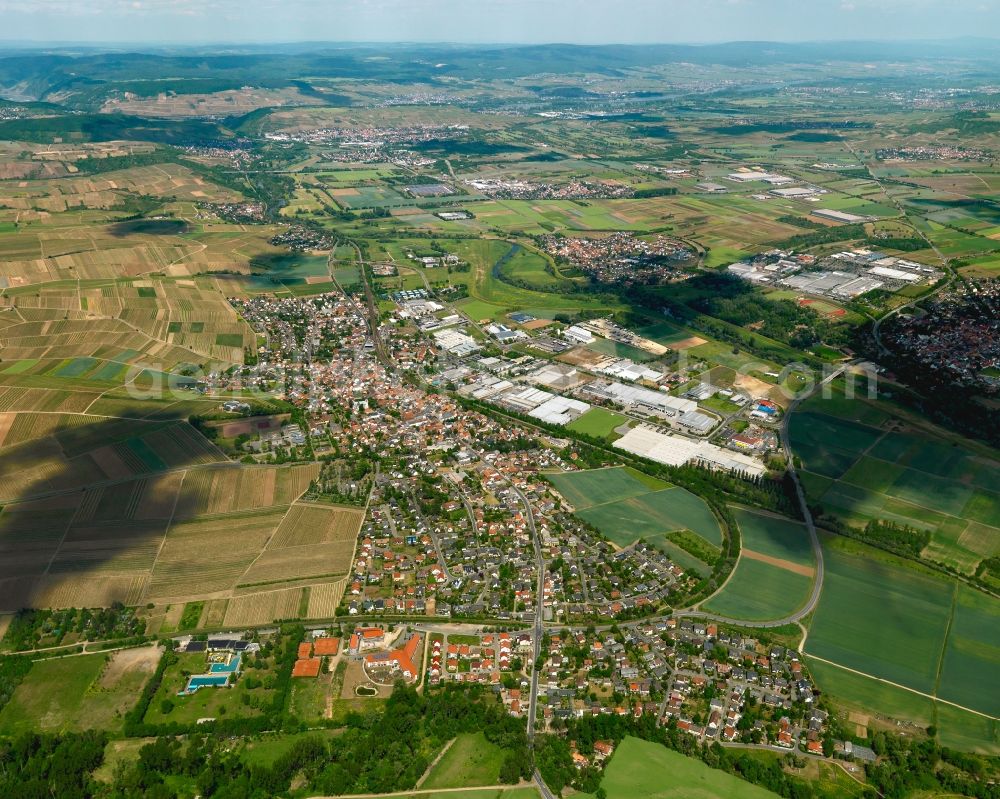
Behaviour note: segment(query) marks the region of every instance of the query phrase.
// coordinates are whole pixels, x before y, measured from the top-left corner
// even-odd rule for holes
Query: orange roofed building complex
[[[375,653],[364,656],[366,668],[393,667],[401,673],[404,678],[409,681],[416,679],[419,670],[414,661],[421,639],[418,634],[413,634],[402,647],[388,652]]]

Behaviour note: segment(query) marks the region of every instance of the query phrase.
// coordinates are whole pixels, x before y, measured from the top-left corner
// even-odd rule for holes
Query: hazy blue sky
[[[1000,37],[1000,0],[0,0],[0,39],[122,42],[291,41],[629,42],[696,42],[742,40],[802,40],[864,38],[930,38],[968,35]]]

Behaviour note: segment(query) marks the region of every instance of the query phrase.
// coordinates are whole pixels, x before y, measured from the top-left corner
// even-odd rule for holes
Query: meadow
[[[151,724],[171,723],[190,724],[202,718],[216,718],[222,715],[241,718],[260,716],[269,705],[276,693],[273,687],[273,671],[276,665],[273,653],[252,658],[244,656],[242,672],[230,688],[203,688],[190,695],[177,696],[187,686],[189,675],[206,673],[207,665],[206,653],[178,653],[174,663],[165,669],[162,681],[147,709],[144,721]]]
[[[768,799],[777,796],[771,792],[719,770],[712,769],[699,760],[682,755],[658,744],[627,736],[619,745],[606,768],[601,784],[609,799],[713,799]]]
[[[482,732],[462,734],[454,740],[437,763],[430,770],[421,784],[422,789],[462,788],[498,784],[500,771],[505,755],[504,750],[486,740],[485,736]]]
[[[616,429],[629,421],[628,417],[607,410],[602,408],[594,407],[566,427],[571,431],[600,438],[608,438],[613,436]]]
[[[133,705],[148,679],[154,673],[161,651],[156,645],[106,654],[96,654],[36,661],[26,677],[16,688],[10,700],[0,711],[0,734],[13,735],[28,731],[53,732],[95,730],[114,732],[121,728],[124,715]],[[58,684],[59,690],[51,690]]]

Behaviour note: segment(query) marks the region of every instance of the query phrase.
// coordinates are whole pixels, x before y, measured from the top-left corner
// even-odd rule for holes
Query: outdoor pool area
[[[228,663],[212,663],[209,670],[211,674],[231,674],[235,673],[239,670],[241,659],[241,655],[237,654]]]
[[[218,687],[225,686],[228,682],[229,674],[216,676],[208,675],[191,676],[185,690],[181,693],[186,694],[193,693],[202,687]]]
[[[228,685],[231,675],[235,678],[238,674],[241,663],[241,654],[236,654],[229,657],[226,662],[209,662],[208,667],[208,673],[190,677],[186,686],[178,695],[191,695],[201,687],[224,687]]]

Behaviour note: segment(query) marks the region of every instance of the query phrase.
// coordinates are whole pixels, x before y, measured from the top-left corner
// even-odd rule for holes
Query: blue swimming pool
[[[210,669],[210,673],[215,674],[232,674],[238,671],[240,666],[241,656],[238,654],[232,658],[229,664],[215,663],[211,664]]]
[[[218,687],[225,686],[228,681],[228,674],[216,676],[208,675],[191,676],[184,693],[192,693],[202,687]]]

